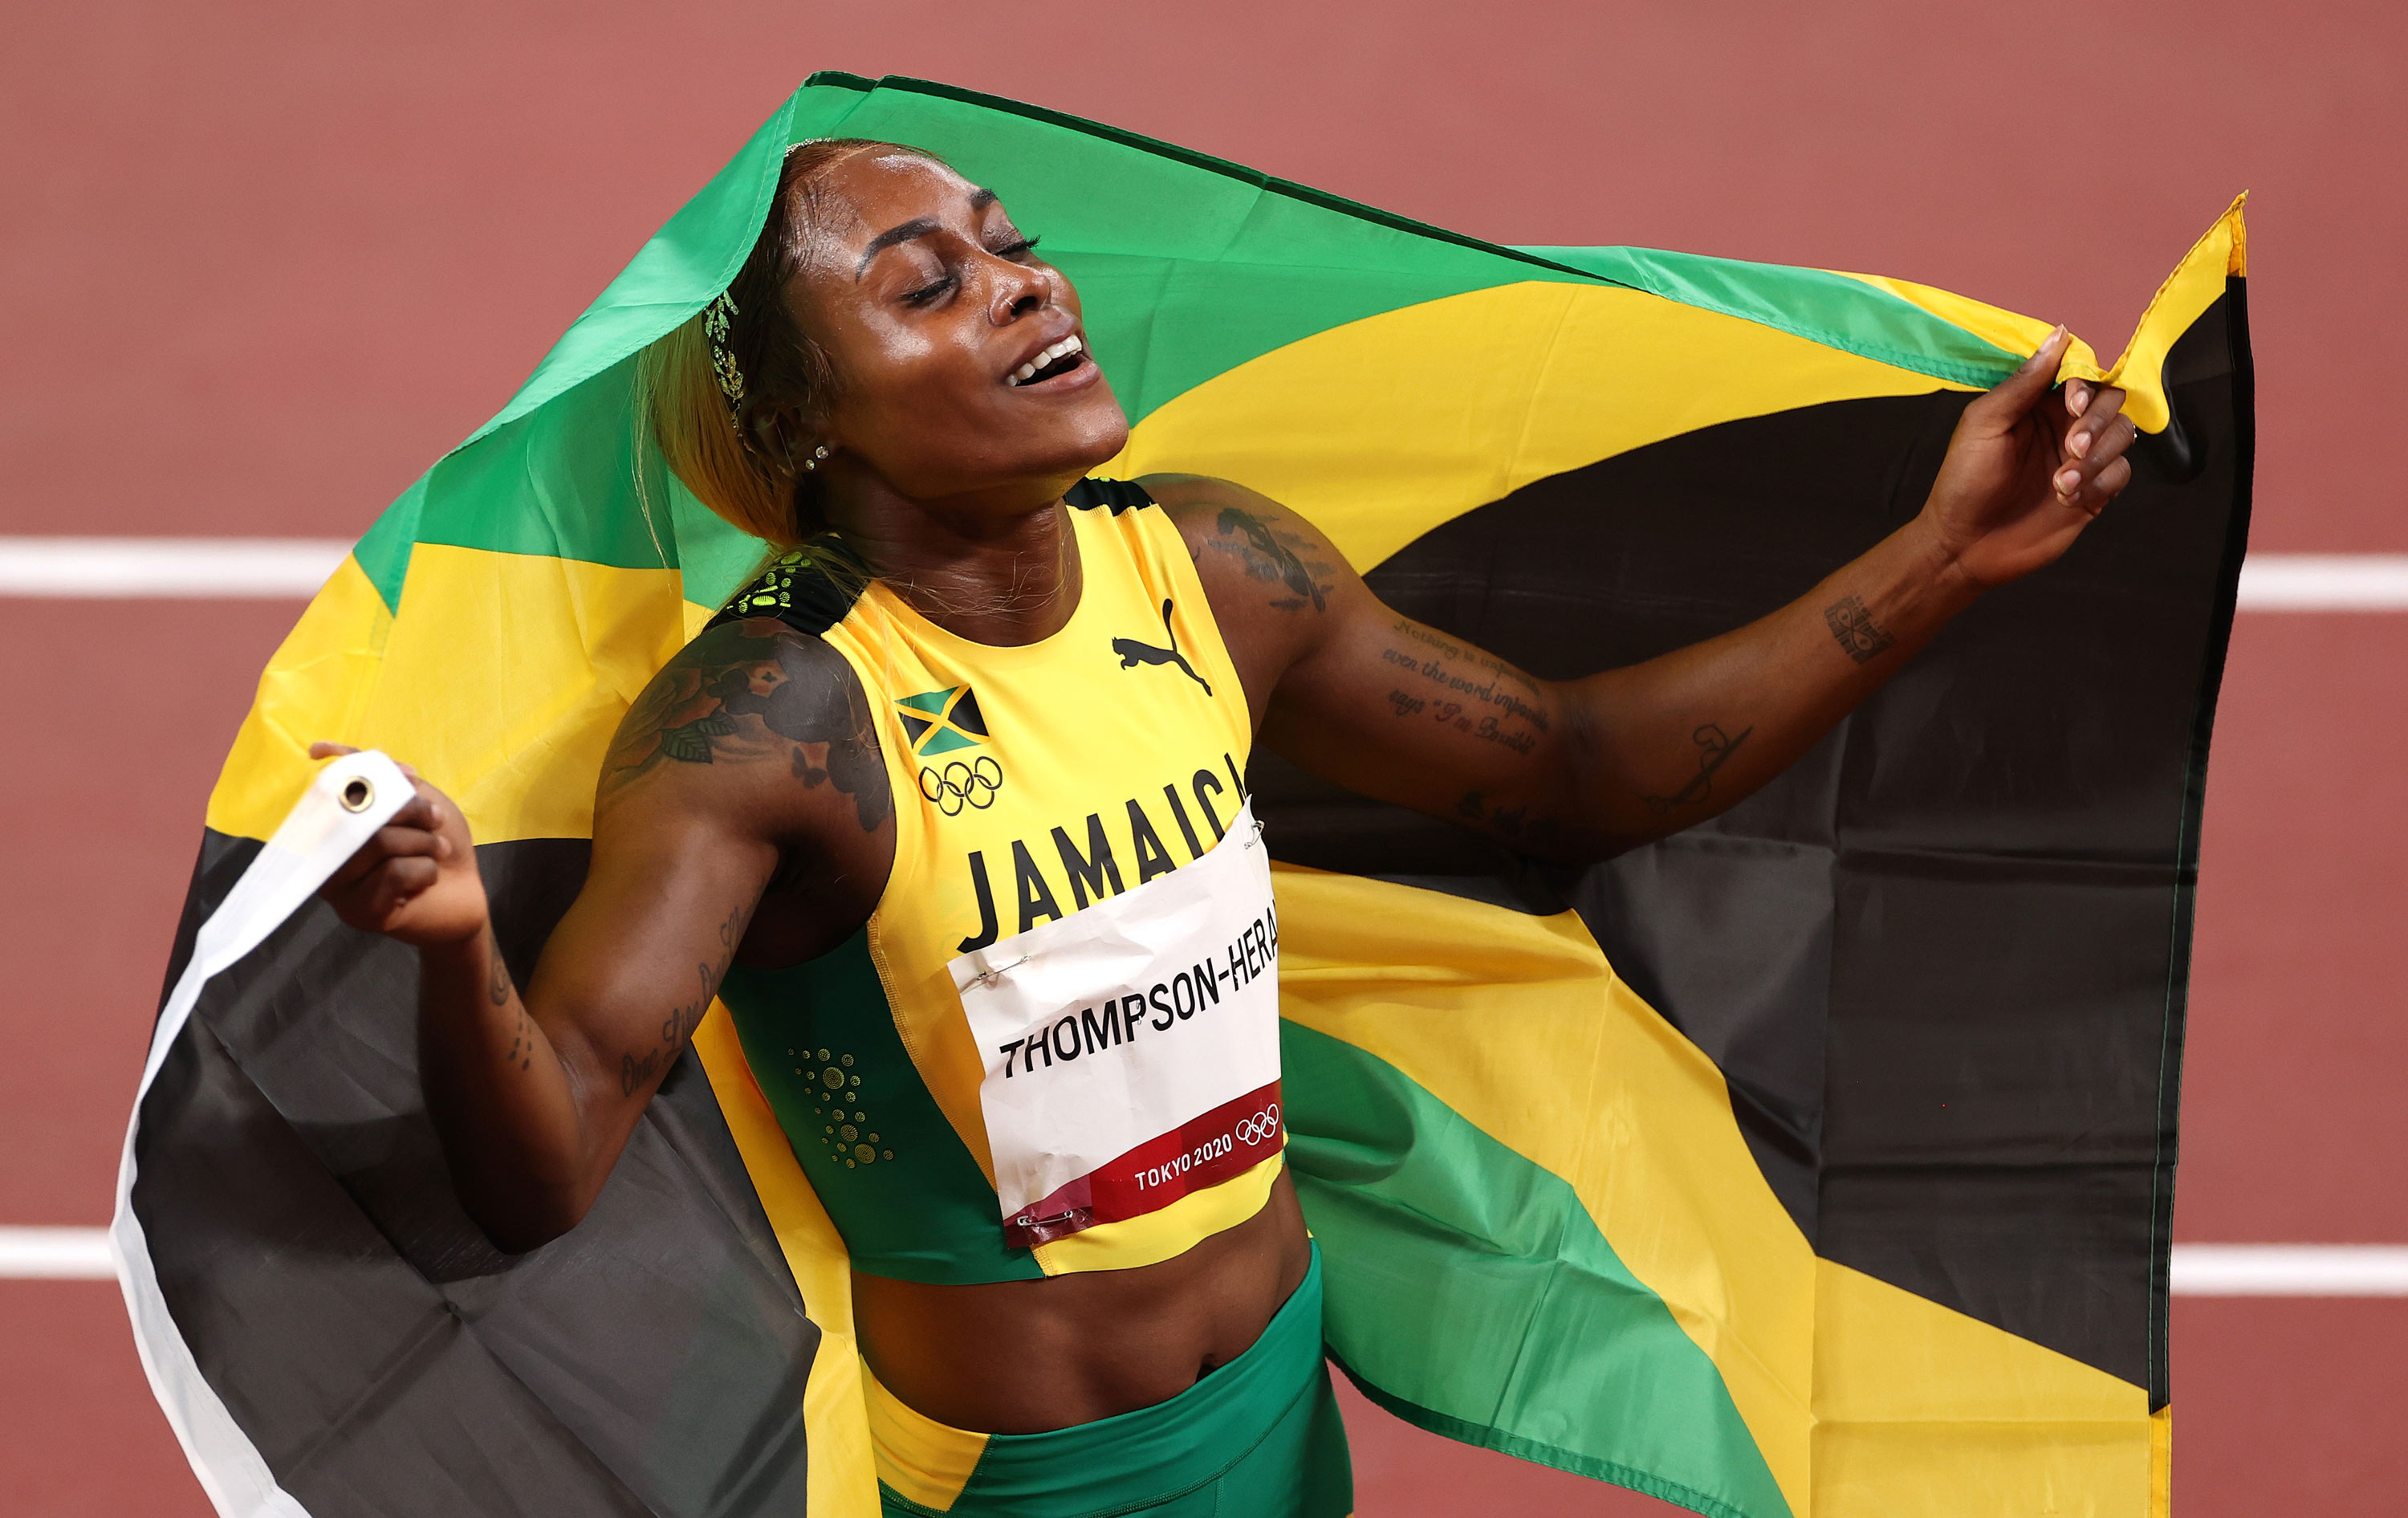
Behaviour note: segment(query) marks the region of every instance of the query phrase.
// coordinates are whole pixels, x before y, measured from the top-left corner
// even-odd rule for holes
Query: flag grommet
[[[366,778],[355,776],[345,784],[339,795],[339,804],[348,811],[354,813],[365,811],[373,804],[375,794],[373,785]]]

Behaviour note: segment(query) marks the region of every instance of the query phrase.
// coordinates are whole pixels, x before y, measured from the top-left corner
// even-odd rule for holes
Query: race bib
[[[1004,1229],[1012,1244],[1026,1248],[1103,1223],[1135,1218],[1249,1169],[1281,1149],[1277,923],[1268,857],[1248,803],[1212,850],[1190,865],[1036,928],[953,959],[950,969],[985,1067],[981,1094]]]

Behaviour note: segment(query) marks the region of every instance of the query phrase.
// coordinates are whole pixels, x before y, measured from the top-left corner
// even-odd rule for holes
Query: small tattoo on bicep
[[[1698,770],[1687,783],[1670,796],[1646,795],[1641,799],[1652,814],[1661,817],[1677,809],[1694,805],[1710,798],[1713,776],[1752,734],[1752,726],[1734,736],[1727,735],[1717,723],[1704,723],[1693,730],[1692,740],[1700,750]]]
[[[1824,616],[1832,634],[1843,651],[1857,664],[1865,664],[1891,647],[1895,640],[1892,635],[1878,625],[1856,594],[1849,594],[1824,609]]]

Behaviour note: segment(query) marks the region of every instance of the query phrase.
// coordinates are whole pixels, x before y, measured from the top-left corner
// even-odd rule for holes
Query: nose
[[[1052,305],[1052,285],[1048,271],[999,258],[988,261],[992,275],[990,289],[990,320],[997,326],[1007,325]]]

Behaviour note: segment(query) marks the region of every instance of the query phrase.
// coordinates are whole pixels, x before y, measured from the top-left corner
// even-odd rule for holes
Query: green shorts
[[[1114,1518],[1126,1513],[1185,1518],[1345,1518],[1353,1510],[1352,1474],[1344,1433],[1323,1357],[1321,1263],[1317,1245],[1304,1281],[1248,1351],[1167,1402],[1070,1428],[1036,1435],[984,1435],[953,1429],[906,1408],[869,1379],[870,1421],[884,1513],[890,1518],[936,1513],[963,1518]]]

